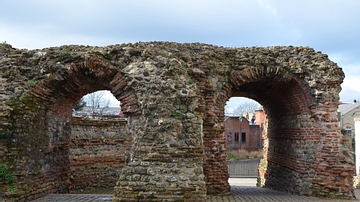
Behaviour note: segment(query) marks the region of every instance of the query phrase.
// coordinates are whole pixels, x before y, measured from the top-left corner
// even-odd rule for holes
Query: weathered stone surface
[[[132,146],[115,189],[114,201],[128,201],[140,199],[144,201],[173,201],[178,200],[205,201],[207,194],[228,194],[230,189],[226,161],[226,141],[224,133],[224,105],[231,96],[242,96],[251,98],[262,104],[268,116],[267,138],[265,142],[265,157],[259,169],[259,185],[303,195],[308,195],[343,198],[353,198],[353,184],[354,164],[339,129],[337,119],[340,85],[344,77],[342,70],[324,54],[307,47],[269,47],[227,48],[198,43],[182,44],[163,42],[147,43],[126,44],[103,47],[66,46],[36,50],[19,50],[7,45],[0,46],[0,96],[0,130],[8,129],[13,131],[14,142],[7,147],[3,161],[11,166],[11,171],[16,177],[17,186],[24,188],[26,183],[29,191],[13,197],[21,200],[35,198],[48,193],[69,191],[71,183],[69,154],[71,127],[71,109],[80,98],[87,93],[102,89],[110,90],[121,103],[123,112],[130,117],[126,131],[133,139]]]

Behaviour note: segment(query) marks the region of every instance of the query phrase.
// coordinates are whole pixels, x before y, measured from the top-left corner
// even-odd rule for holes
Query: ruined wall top
[[[151,42],[141,43],[114,45],[102,47],[70,45],[66,46],[46,48],[39,50],[16,49],[6,44],[1,44],[0,51],[1,80],[6,82],[4,100],[14,97],[20,97],[22,93],[29,90],[38,84],[43,84],[42,89],[49,87],[54,92],[42,92],[38,89],[34,94],[50,102],[52,99],[64,96],[63,81],[60,77],[66,77],[65,73],[79,66],[88,66],[87,71],[80,74],[87,75],[86,81],[80,78],[79,72],[73,72],[73,78],[78,77],[79,82],[86,82],[103,89],[111,89],[108,80],[114,78],[119,71],[130,76],[132,78],[127,81],[140,84],[156,73],[166,80],[167,78],[184,80],[188,80],[188,84],[194,82],[193,75],[203,75],[207,77],[213,77],[215,87],[220,90],[226,81],[234,72],[243,70],[247,68],[260,67],[265,68],[263,75],[272,67],[272,71],[282,71],[284,75],[295,75],[303,80],[313,91],[314,95],[328,90],[330,84],[335,84],[334,90],[337,94],[340,90],[340,84],[345,76],[342,70],[333,62],[328,59],[327,55],[307,47],[281,46],[263,47],[227,48],[198,43],[183,44],[167,42]],[[83,94],[97,90],[87,86],[83,86],[84,89],[72,90],[74,100],[78,100]],[[97,63],[93,68],[106,67],[104,71],[97,69],[92,70],[90,63]],[[19,80],[16,86],[10,86],[9,81]],[[146,66],[145,70],[137,66]],[[163,69],[168,69],[167,73],[163,73]],[[57,80],[57,82],[50,82],[49,80]],[[170,74],[177,74],[177,78]],[[50,87],[48,85],[58,85]]]

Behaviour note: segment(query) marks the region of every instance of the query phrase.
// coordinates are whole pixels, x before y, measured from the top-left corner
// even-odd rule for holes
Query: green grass
[[[17,188],[15,184],[12,184],[8,186],[7,191],[13,193],[17,191]]]
[[[32,62],[36,62],[35,63],[39,61],[40,59],[41,58],[35,56],[31,58]]]
[[[20,97],[20,101],[24,102],[28,101],[28,93],[27,92],[23,92],[21,96]]]
[[[8,169],[8,165],[4,163],[0,163],[0,178],[4,179],[7,183],[13,183],[14,181],[14,177],[10,174]]]
[[[27,82],[28,86],[33,87],[37,84],[36,83],[35,79],[31,79],[33,80],[30,80]]]
[[[107,51],[106,50],[102,50],[102,52],[101,52],[103,56],[106,56],[107,55]]]
[[[62,58],[66,56],[70,55],[70,51],[69,51],[66,49],[62,49],[60,52],[59,56]]]
[[[11,104],[20,105],[21,103],[21,101],[16,97],[14,96],[16,95],[12,95],[11,97],[10,95],[10,99],[9,97],[5,102],[9,104]]]
[[[4,41],[0,43],[0,46],[5,46],[9,44],[5,41]]]
[[[173,114],[174,117],[177,117],[181,119],[184,117],[183,113],[178,111],[175,111]]]
[[[241,150],[233,151],[227,151],[227,155],[226,160],[229,161],[243,160],[248,159],[259,159],[263,158],[263,154],[262,151],[248,151],[244,149],[239,149]]]

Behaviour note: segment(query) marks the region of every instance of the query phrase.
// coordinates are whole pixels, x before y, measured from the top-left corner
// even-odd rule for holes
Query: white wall
[[[356,117],[354,118],[355,124],[355,161],[356,175],[359,175],[360,163],[360,117]]]

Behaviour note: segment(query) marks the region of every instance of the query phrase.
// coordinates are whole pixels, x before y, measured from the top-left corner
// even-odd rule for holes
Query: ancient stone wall
[[[342,70],[324,54],[307,47],[271,47],[227,48],[197,43],[185,44],[162,42],[147,43],[126,44],[103,47],[66,46],[36,50],[21,50],[2,44],[0,48],[1,132],[11,131],[10,143],[2,149],[3,163],[9,166],[9,171],[14,177],[14,183],[5,183],[1,190],[8,197],[28,199],[49,193],[69,192],[71,184],[69,153],[70,147],[71,109],[83,95],[99,90],[110,90],[121,103],[123,112],[130,117],[127,131],[133,138],[131,149],[114,191],[114,201],[140,200],[145,201],[206,201],[206,194],[230,194],[229,176],[226,163],[226,137],[224,131],[224,105],[231,96],[244,96],[255,100],[264,106],[268,119],[268,127],[264,147],[265,153],[259,171],[258,185],[303,195],[343,198],[353,198],[353,182],[354,167],[353,160],[340,132],[336,113],[339,100],[340,85],[344,77]]]
[[[69,162],[67,149],[61,146],[69,144],[69,138],[62,138],[63,136],[68,137],[70,132],[70,127],[69,123],[63,122],[59,122],[43,103],[37,102],[30,99],[29,90],[34,87],[34,78],[38,77],[39,72],[32,69],[30,65],[25,65],[26,61],[19,59],[24,50],[16,50],[7,45],[0,48],[0,63],[1,71],[0,75],[2,82],[1,84],[0,131],[10,131],[10,136],[1,138],[0,148],[2,148],[1,155],[1,163],[7,167],[7,171],[14,179],[10,180],[2,178],[0,182],[5,183],[0,189],[2,194],[22,200],[36,198],[53,192],[66,193],[68,189],[64,182],[67,182],[69,171]],[[4,48],[10,48],[12,54],[5,54]],[[14,66],[10,68],[6,66],[13,61]]]
[[[84,117],[79,117],[73,116],[71,122],[71,130],[69,154],[70,166],[70,192],[93,188],[113,188],[118,180],[120,175],[121,170],[124,166],[127,153],[130,149],[131,145],[132,137],[126,133],[127,120],[122,118],[99,118],[95,119]]]

